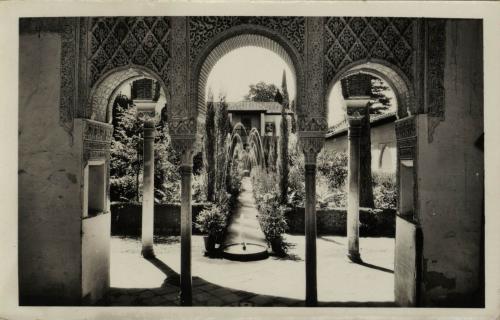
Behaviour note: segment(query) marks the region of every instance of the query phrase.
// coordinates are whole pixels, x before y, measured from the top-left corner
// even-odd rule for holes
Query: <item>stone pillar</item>
[[[324,141],[324,137],[303,137],[304,133],[301,132],[301,142],[305,160],[305,223],[306,251],[305,255],[306,259],[306,306],[317,306],[317,275],[316,242],[317,233],[316,220],[316,162],[317,156],[323,145]]]
[[[153,258],[154,256],[153,244],[154,222],[154,137],[155,133],[154,116],[154,110],[149,114],[143,113],[139,113],[139,117],[143,120],[143,172],[143,183],[142,214],[142,223],[141,234],[142,248],[141,253],[144,258]]]
[[[193,158],[194,151],[193,140],[189,139],[184,140],[173,140],[174,145],[181,155],[181,164],[180,168],[181,178],[181,265],[180,284],[181,288],[180,297],[181,306],[192,306],[192,287],[191,264],[191,246],[192,224],[192,180]]]
[[[348,251],[347,255],[350,260],[354,262],[361,262],[359,251],[359,184],[360,178],[359,174],[360,170],[360,146],[361,126],[364,115],[363,108],[367,107],[366,100],[357,100],[358,104],[348,101],[347,109],[348,131],[348,191],[347,224]]]
[[[265,136],[265,113],[261,113],[260,116],[260,133],[261,137]]]

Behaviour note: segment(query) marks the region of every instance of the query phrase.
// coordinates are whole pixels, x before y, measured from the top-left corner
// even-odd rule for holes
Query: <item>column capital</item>
[[[179,153],[181,160],[181,166],[193,166],[193,156],[196,149],[196,139],[194,135],[188,135],[182,136],[178,135],[174,135],[170,137],[172,138],[172,147]]]
[[[310,134],[306,135],[299,131],[299,136],[300,146],[304,154],[305,160],[305,165],[307,166],[312,165],[316,165],[316,159],[318,154],[321,150],[324,144],[324,134],[312,135]]]
[[[151,128],[151,129],[155,127],[156,118],[156,114],[154,110],[139,110],[137,113],[137,119],[142,122],[145,129],[147,128]]]

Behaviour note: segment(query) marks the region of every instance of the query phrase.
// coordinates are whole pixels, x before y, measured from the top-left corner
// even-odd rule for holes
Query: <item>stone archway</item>
[[[167,101],[169,97],[164,83],[159,76],[146,67],[132,65],[111,70],[102,76],[96,83],[91,92],[87,107],[89,118],[92,120],[112,124],[113,104],[115,99],[119,92],[119,88],[124,84],[130,81],[145,78],[149,78],[158,81]],[[141,121],[143,125],[143,157],[143,164],[144,168],[143,179],[142,222],[141,234],[142,242],[142,255],[146,257],[154,257],[153,246],[154,204],[154,144],[156,113],[154,107],[148,106],[137,110],[137,120]],[[110,178],[110,163],[108,155],[106,181],[107,193],[109,196]]]
[[[88,118],[97,121],[102,122],[111,123],[111,117],[112,105],[118,93],[118,88],[124,83],[128,81],[143,78],[151,78],[160,83],[161,90],[163,90],[168,104],[169,98],[169,92],[161,77],[146,67],[131,64],[127,66],[122,67],[111,70],[102,76],[96,83],[90,92],[89,99],[86,106]]]
[[[398,199],[396,222],[395,271],[395,298],[398,304],[408,306],[415,305],[417,297],[419,258],[421,248],[419,244],[419,228],[418,223],[414,218],[417,194],[417,165],[415,160],[416,136],[416,120],[415,95],[412,84],[398,68],[384,61],[365,60],[355,62],[342,69],[333,79],[329,86],[328,94],[330,93],[334,85],[341,80],[360,73],[372,75],[385,81],[394,92],[397,100],[397,119],[395,126],[397,145],[396,188]],[[361,261],[359,254],[359,167],[359,144],[362,133],[361,129],[362,109],[366,107],[370,97],[365,94],[366,90],[360,87],[354,89],[351,96],[347,100],[347,118],[349,125],[349,183],[348,190],[350,194],[348,204],[348,256],[354,261]],[[413,208],[412,216],[402,218],[402,214],[409,207]],[[398,238],[404,239],[399,242],[404,244],[398,244]]]
[[[204,125],[206,109],[205,93],[208,77],[212,69],[221,58],[230,52],[237,49],[245,47],[258,47],[269,50],[281,57],[290,68],[295,79],[296,87],[296,104],[300,106],[303,100],[304,90],[303,86],[304,82],[304,70],[300,55],[291,43],[286,39],[277,33],[263,27],[255,25],[240,25],[221,33],[209,42],[195,60],[191,77],[192,85],[191,106],[193,110],[197,110],[197,126]],[[196,131],[200,132],[200,128]]]
[[[387,82],[396,95],[398,108],[397,113],[397,118],[401,119],[402,118],[416,114],[415,103],[415,95],[412,84],[403,71],[401,71],[398,67],[383,60],[377,59],[364,59],[350,64],[341,69],[333,78],[328,85],[325,98],[327,99],[334,85],[342,79],[358,73],[365,73],[382,79]]]

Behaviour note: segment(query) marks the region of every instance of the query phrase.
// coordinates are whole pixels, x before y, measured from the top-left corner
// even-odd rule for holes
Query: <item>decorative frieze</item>
[[[414,158],[417,139],[416,118],[413,116],[399,120],[395,122],[395,127],[399,157],[402,160],[413,160]]]
[[[77,45],[76,37],[77,20],[76,18],[61,18],[62,29],[61,34],[61,63],[60,74],[61,78],[60,93],[60,100],[59,123],[66,131],[71,132],[73,128],[73,121],[75,113],[75,99],[77,90],[76,79],[76,69],[75,65],[78,60]]]
[[[90,160],[104,159],[108,159],[109,157],[111,142],[113,138],[113,126],[109,124],[94,121],[90,120],[83,120],[83,153],[85,161]]]
[[[429,142],[433,141],[433,133],[435,129],[445,118],[445,105],[444,82],[444,72],[446,45],[446,19],[426,19],[427,47],[427,57],[426,62],[427,66],[425,90],[426,94],[425,99],[427,106],[429,120],[428,135]]]
[[[300,115],[298,118],[298,125],[299,131],[314,131],[312,132],[319,131],[326,131],[328,127],[327,119],[324,117],[310,117],[306,115]]]
[[[306,17],[306,55],[305,59],[306,63],[306,80],[305,87],[306,99],[302,105],[298,105],[299,109],[299,113],[305,114],[306,113],[314,117],[325,116],[326,114],[324,106],[324,83],[323,79],[324,67],[324,56],[318,53],[323,51],[323,47],[324,27],[322,18],[314,17]],[[306,110],[300,110],[302,106],[306,106]]]
[[[190,71],[188,59],[188,26],[187,17],[171,17],[171,23],[173,35],[171,44],[172,56],[172,62],[170,70],[172,81],[171,93],[172,92],[171,108],[169,108],[169,117],[172,121],[171,129],[175,132],[180,131],[178,134],[195,133],[196,128],[193,121],[193,125],[187,126],[188,122],[184,118],[189,117],[191,113],[189,101],[190,93]],[[183,118],[175,123],[174,117]]]

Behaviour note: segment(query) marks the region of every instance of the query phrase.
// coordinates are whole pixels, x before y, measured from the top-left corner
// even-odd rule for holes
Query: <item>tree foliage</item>
[[[143,169],[143,123],[137,119],[137,110],[126,96],[120,95],[115,101],[113,110],[114,138],[111,143],[110,180],[111,185],[110,196],[112,201],[140,201],[142,180],[141,173]],[[178,156],[171,146],[167,127],[164,122],[160,122],[155,131],[154,152],[154,188],[155,202],[171,202],[179,200],[179,160]]]
[[[391,90],[389,86],[382,80],[376,77],[371,76],[371,85],[372,99],[369,104],[370,114],[380,114],[387,110],[391,106],[391,102],[392,98],[387,95],[387,92]]]
[[[249,93],[243,98],[248,101],[267,102],[271,102],[275,101],[276,93],[279,89],[273,84],[268,84],[262,81],[261,81],[256,84],[249,85]]]

